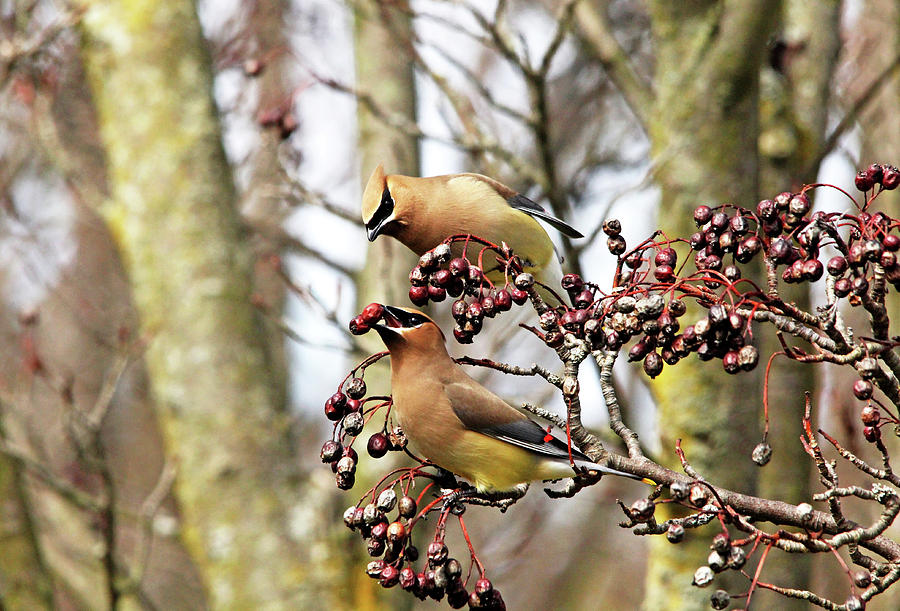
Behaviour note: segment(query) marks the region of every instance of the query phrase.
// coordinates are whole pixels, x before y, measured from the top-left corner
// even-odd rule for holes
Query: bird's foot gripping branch
[[[877,208],[880,194],[900,186],[900,170],[876,163],[857,174],[857,197],[829,185],[809,185],[795,193],[782,193],[749,209],[732,204],[699,205],[692,214],[698,230],[690,236],[669,236],[659,231],[629,250],[617,221],[605,222],[608,249],[618,260],[609,290],[571,274],[557,287],[541,287],[509,248],[469,236],[453,236],[423,256],[410,275],[412,303],[441,302],[451,295],[456,341],[469,344],[490,318],[516,305],[531,304],[537,322],[523,326],[560,358],[559,373],[537,366],[523,367],[481,359],[438,360],[442,372],[464,365],[484,366],[512,375],[537,375],[560,391],[568,410],[561,416],[533,406],[525,409],[565,431],[559,438],[519,420],[487,423],[453,397],[446,399],[462,429],[514,444],[546,458],[556,450],[575,477],[557,496],[570,496],[599,478],[580,474],[579,462],[586,462],[587,474],[609,471],[659,483],[649,495],[621,506],[627,519],[622,523],[639,535],[663,535],[675,545],[689,536],[710,538],[711,553],[693,577],[695,587],[708,587],[719,573],[730,570],[745,577],[747,586],[738,592],[715,591],[709,599],[713,608],[724,609],[736,601],[747,608],[760,587],[828,609],[856,610],[900,581],[900,544],[889,534],[900,510],[900,477],[894,473],[890,450],[900,429],[900,338],[890,335],[891,302],[900,290],[900,220]],[[813,399],[806,394],[802,445],[819,474],[820,491],[798,505],[736,493],[707,480],[690,465],[688,448],[672,447],[684,473],[669,470],[645,457],[637,434],[624,423],[612,383],[612,369],[621,351],[651,378],[686,359],[714,362],[731,375],[756,368],[760,359],[756,338],[773,332],[783,348],[768,359],[761,412],[766,430],[750,456],[733,458],[766,466],[774,449],[769,445],[768,378],[779,357],[810,365],[827,363],[853,371],[859,377],[846,391],[859,404],[859,440],[848,427],[841,437],[813,427]],[[500,607],[503,601],[491,586],[466,534],[468,561],[449,561],[443,537],[448,521],[456,520],[465,534],[461,510],[467,504],[510,505],[516,495],[499,499],[485,493],[480,467],[455,467],[424,449],[417,466],[391,471],[344,515],[349,527],[359,530],[375,560],[367,568],[386,588],[397,584],[419,596],[446,597],[451,606]],[[326,415],[336,422],[333,438],[323,448],[323,459],[336,469],[338,487],[351,488],[357,457],[351,446],[367,422],[381,429],[367,437],[369,454],[378,458],[389,450],[405,450],[406,436],[397,428],[401,420],[413,446],[427,446],[427,435],[399,417],[402,392],[396,385],[395,353],[419,341],[410,331],[436,325],[420,312],[372,304],[350,323],[352,333],[378,330],[392,354],[393,397],[365,397],[364,371],[385,352],[366,360],[349,375],[326,405]],[[846,575],[846,596],[836,601],[766,575],[766,561],[776,553],[827,554]],[[609,452],[581,423],[583,398],[578,381],[579,366],[587,357],[597,361],[611,429],[620,437],[628,456]],[[409,536],[430,512],[438,513],[437,526],[421,568]],[[810,196],[820,189],[836,189],[847,203],[842,211],[813,211]],[[807,285],[816,294],[814,311],[806,311],[783,297],[786,284]],[[450,469],[477,485],[475,494],[459,494],[460,484],[425,459]],[[656,522],[658,506],[678,507],[674,517]],[[855,471],[839,483],[836,462],[843,461]],[[860,312],[853,329],[843,322],[851,309]],[[443,350],[439,332],[428,341]],[[529,479],[518,473],[506,483]],[[419,364],[419,377],[431,375]],[[593,396],[585,405],[600,405]]]

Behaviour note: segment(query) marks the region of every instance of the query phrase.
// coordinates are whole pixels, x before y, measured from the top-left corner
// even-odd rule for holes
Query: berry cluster
[[[329,420],[335,422],[332,438],[326,441],[321,448],[320,457],[323,463],[330,464],[336,476],[336,486],[343,490],[349,490],[354,486],[358,454],[352,445],[363,431],[365,425],[379,409],[391,406],[390,397],[366,397],[367,388],[363,377],[366,369],[387,353],[379,353],[368,358],[355,368],[351,372],[342,382],[337,391],[326,400],[324,407],[325,416]],[[366,446],[367,452],[373,458],[381,458],[389,451],[401,451],[406,447],[407,441],[400,427],[389,427],[386,417],[382,429],[369,435]],[[379,304],[370,304],[364,312],[373,310]],[[367,318],[369,323],[375,323],[374,319]]]
[[[409,298],[414,305],[423,306],[430,302],[443,302],[447,297],[458,298],[451,306],[451,312],[456,323],[453,333],[458,343],[469,344],[481,330],[485,318],[494,318],[497,314],[510,310],[513,305],[523,305],[528,299],[528,294],[508,282],[498,289],[487,275],[483,264],[485,256],[495,256],[498,270],[505,270],[503,277],[508,278],[510,272],[520,271],[521,266],[509,248],[504,244],[499,247],[473,236],[455,236],[422,255],[418,263],[409,274],[410,287]],[[477,260],[479,264],[471,263],[465,255],[452,258],[451,245],[455,242],[482,244]]]
[[[348,528],[359,533],[365,541],[369,555],[375,558],[366,567],[366,573],[386,588],[398,586],[422,600],[429,598],[440,601],[446,594],[448,605],[456,610],[468,604],[470,608],[500,610],[505,608],[501,594],[482,573],[470,593],[466,586],[467,578],[463,576],[463,563],[449,556],[449,550],[444,541],[444,524],[448,511],[442,510],[435,536],[427,547],[425,567],[418,571],[413,566],[420,556],[419,550],[411,543],[412,532],[423,516],[435,507],[440,498],[419,511],[417,500],[406,493],[398,497],[393,485],[383,489],[376,496],[376,489],[371,492],[371,501],[363,505],[363,501],[346,509],[343,519]],[[388,517],[396,508],[396,515],[392,518]],[[395,481],[394,485],[402,485],[400,481]]]
[[[855,178],[855,186],[861,191],[866,192],[872,189],[878,184],[882,190],[893,190],[900,186],[900,169],[892,165],[874,163],[864,170],[859,171]]]

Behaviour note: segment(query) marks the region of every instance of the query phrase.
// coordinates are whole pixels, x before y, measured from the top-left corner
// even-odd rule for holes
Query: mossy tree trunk
[[[154,394],[162,407],[170,445],[179,467],[178,492],[184,506],[187,538],[206,575],[214,605],[232,608],[288,605],[305,576],[288,521],[298,493],[282,390],[267,368],[266,338],[251,302],[251,251],[238,214],[232,176],[225,157],[211,89],[211,64],[193,4],[184,0],[89,2],[83,21],[83,51],[108,157],[111,196],[101,209],[124,252],[147,343],[147,361]]]
[[[691,211],[699,204],[714,205],[725,202],[754,203],[759,189],[759,156],[757,152],[760,66],[781,3],[775,0],[744,2],[666,2],[650,2],[651,24],[656,59],[655,100],[648,124],[657,181],[661,189],[660,226],[670,235],[688,235],[695,230]],[[686,364],[666,370],[652,386],[658,402],[663,451],[671,467],[679,469],[674,452],[675,439],[682,439],[687,458],[701,475],[725,487],[755,493],[756,468],[748,457],[759,436],[761,377],[758,373],[730,377],[715,362]],[[693,572],[706,561],[709,539],[700,535],[676,546],[659,537],[652,538],[645,609],[708,609],[708,592],[690,586]]]

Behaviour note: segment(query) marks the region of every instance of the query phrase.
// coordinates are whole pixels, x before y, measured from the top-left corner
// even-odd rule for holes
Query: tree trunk
[[[774,0],[736,3],[705,2],[675,3],[660,1],[651,3],[651,21],[657,61],[655,82],[657,96],[649,126],[656,176],[661,189],[661,227],[670,235],[688,235],[693,232],[692,209],[700,204],[749,203],[756,201],[759,184],[759,163],[757,155],[759,74],[766,44],[780,4]],[[761,377],[758,373],[729,377],[714,362],[689,364],[665,370],[653,385],[658,403],[663,449],[671,467],[679,469],[673,450],[676,439],[681,439],[688,459],[702,476],[726,487],[750,493],[755,492],[756,468],[748,457],[759,435]],[[645,609],[708,609],[708,592],[690,586],[693,572],[708,556],[708,538],[700,536],[674,546],[661,537],[652,538]],[[748,458],[735,462],[735,455]]]
[[[108,151],[111,197],[102,209],[126,257],[144,333],[148,341],[147,360],[153,393],[165,410],[166,431],[179,468],[178,493],[184,504],[187,539],[203,565],[215,606],[235,608],[285,605],[296,597],[304,570],[287,520],[299,491],[293,477],[296,471],[287,434],[289,419],[281,402],[284,392],[267,369],[267,352],[261,325],[250,299],[251,255],[246,232],[239,219],[231,173],[225,157],[211,91],[211,65],[192,2],[170,0],[163,2],[90,2],[83,21],[83,55],[97,106],[103,140]]]

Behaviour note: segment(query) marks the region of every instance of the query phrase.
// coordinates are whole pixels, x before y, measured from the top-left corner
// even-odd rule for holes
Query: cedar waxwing
[[[522,260],[526,271],[534,274],[537,280],[558,291],[562,271],[551,240],[545,230],[534,218],[542,219],[569,237],[582,238],[582,234],[566,223],[550,215],[538,204],[491,178],[473,173],[455,174],[421,178],[386,174],[380,164],[370,178],[363,194],[362,215],[370,242],[382,234],[392,236],[419,255],[433,248],[449,236],[459,234],[472,234],[498,245],[504,240]],[[459,256],[463,246],[454,244],[454,256]],[[493,281],[500,280],[499,276],[486,269]]]
[[[418,311],[384,305],[382,321],[374,326],[390,352],[391,360],[392,411],[407,437],[413,450],[439,466],[471,481],[480,492],[509,491],[526,482],[574,476],[575,472],[569,461],[569,448],[565,441],[553,435],[473,379],[454,362],[446,350],[442,331],[430,318]],[[641,480],[642,478],[593,463],[587,456],[572,446],[571,455],[577,467]]]

